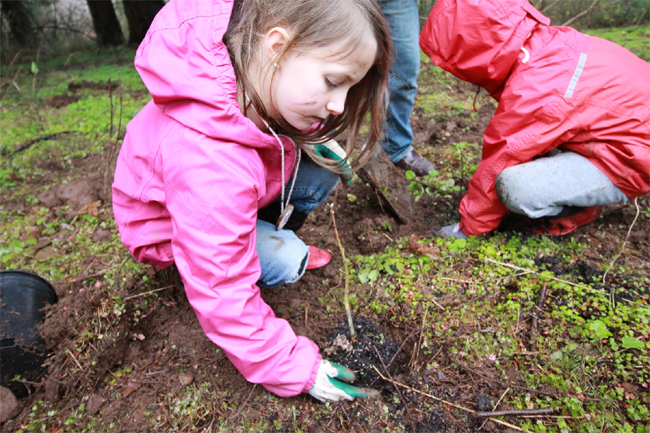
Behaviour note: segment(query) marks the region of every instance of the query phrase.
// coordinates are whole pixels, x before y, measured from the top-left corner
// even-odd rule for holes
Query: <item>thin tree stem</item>
[[[332,205],[330,209],[335,234],[342,257],[343,261],[344,271],[344,305],[349,326],[350,330],[350,335],[352,339],[354,339],[355,333],[349,302],[349,272],[347,262],[342,244],[340,240],[336,224],[334,206]]]

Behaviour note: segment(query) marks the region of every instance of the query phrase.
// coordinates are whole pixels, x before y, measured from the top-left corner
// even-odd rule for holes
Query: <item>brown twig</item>
[[[113,104],[112,85],[111,80],[109,77],[108,82],[109,97],[110,105],[110,110],[109,133],[109,137],[113,137],[113,125],[114,109]]]
[[[398,351],[393,356],[387,366],[390,367],[390,366],[394,360],[406,343],[417,331],[416,329],[415,331],[411,332],[411,334],[404,339],[404,340],[398,349]]]
[[[593,7],[597,4],[598,0],[594,0],[592,4],[585,10],[576,15],[564,23],[563,22],[562,26],[566,26],[580,18],[590,12]]]
[[[552,414],[555,410],[552,408],[542,408],[544,409],[520,410],[509,410],[490,412],[475,412],[477,417],[485,417],[508,416],[531,415],[537,415]]]
[[[428,313],[428,309],[427,307],[423,316],[421,328],[419,334],[419,338],[416,346],[413,351],[410,362],[409,363],[409,368],[414,369],[418,358],[421,345],[422,337],[424,332],[424,328],[426,320]]]
[[[9,158],[11,158],[16,154],[29,148],[33,145],[39,142],[49,140],[57,139],[64,135],[68,134],[72,134],[74,131],[65,130],[67,131],[63,131],[44,135],[31,140],[17,147],[16,149],[9,153],[3,148],[1,153],[4,155],[8,155]]]
[[[373,348],[377,354],[378,357],[385,371],[394,387],[402,402],[404,404],[406,403],[404,399],[402,394],[398,388],[395,382],[392,378],[385,363],[384,362],[379,352],[376,347],[377,346],[373,346]]]
[[[497,408],[500,403],[511,388],[509,386],[503,394],[502,394],[500,398],[494,406],[493,410]],[[477,431],[478,432],[481,430],[488,421],[489,420],[485,420]]]
[[[119,110],[118,125],[115,139],[108,155],[104,177],[103,191],[107,194],[108,180],[109,174],[112,170],[113,160],[116,155],[119,141],[122,122],[123,106],[123,102],[121,82],[121,76],[118,71],[118,83],[119,105]],[[109,82],[109,87],[111,106],[111,133],[112,131],[113,114],[112,103],[112,87]],[[113,138],[110,135],[109,140]]]
[[[444,345],[441,345],[439,349],[429,360],[426,365],[430,364],[436,357],[440,354],[444,347]]]
[[[172,285],[168,286],[156,289],[133,295],[128,296],[124,298],[122,298],[122,301],[124,301],[135,298],[145,296],[164,290],[175,287],[175,285]]]
[[[258,383],[255,383],[252,388],[248,395],[244,401],[238,409],[238,410],[235,414],[230,417],[229,418],[229,419],[233,419],[237,417],[241,412],[245,406],[256,388],[257,384]]]
[[[305,328],[307,327],[308,321],[308,316],[309,304],[306,304],[305,307],[304,324]]]

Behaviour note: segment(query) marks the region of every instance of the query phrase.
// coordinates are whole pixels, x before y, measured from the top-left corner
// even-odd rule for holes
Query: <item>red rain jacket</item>
[[[485,88],[500,103],[485,132],[481,162],[469,183],[468,193],[460,203],[461,228],[466,235],[477,235],[495,230],[507,210],[498,198],[495,189],[495,178],[505,168],[527,162],[556,148],[575,152],[589,159],[630,199],[648,194],[650,190],[650,65],[627,50],[606,40],[586,35],[568,27],[549,26],[549,20],[524,0],[438,0],[431,12],[420,36],[420,46],[435,64],[464,80]]]

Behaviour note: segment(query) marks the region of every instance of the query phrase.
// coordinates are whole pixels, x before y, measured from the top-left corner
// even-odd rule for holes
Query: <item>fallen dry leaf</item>
[[[429,244],[420,244],[419,242],[420,238],[416,235],[412,234],[409,239],[409,247],[412,252],[419,254],[425,255],[435,260],[439,259],[440,250],[438,247],[434,247]]]
[[[102,204],[101,200],[96,200],[98,201],[91,202],[85,205],[82,209],[77,212],[78,215],[86,214],[86,213],[92,216],[97,216],[98,214],[99,208]]]
[[[133,382],[129,382],[125,391],[123,395],[123,398],[125,398],[129,396],[132,393],[141,387],[141,384]]]
[[[183,386],[186,386],[192,383],[194,379],[192,375],[188,374],[182,374],[184,375],[179,375],[178,379],[180,384]]]

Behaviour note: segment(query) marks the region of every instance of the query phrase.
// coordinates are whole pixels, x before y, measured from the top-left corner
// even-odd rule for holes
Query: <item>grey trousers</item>
[[[559,152],[551,156],[544,157],[505,169],[496,178],[495,186],[498,197],[510,211],[533,218],[559,215],[565,206],[578,207],[586,207],[627,202],[628,198],[594,165],[586,158],[573,152]]]

